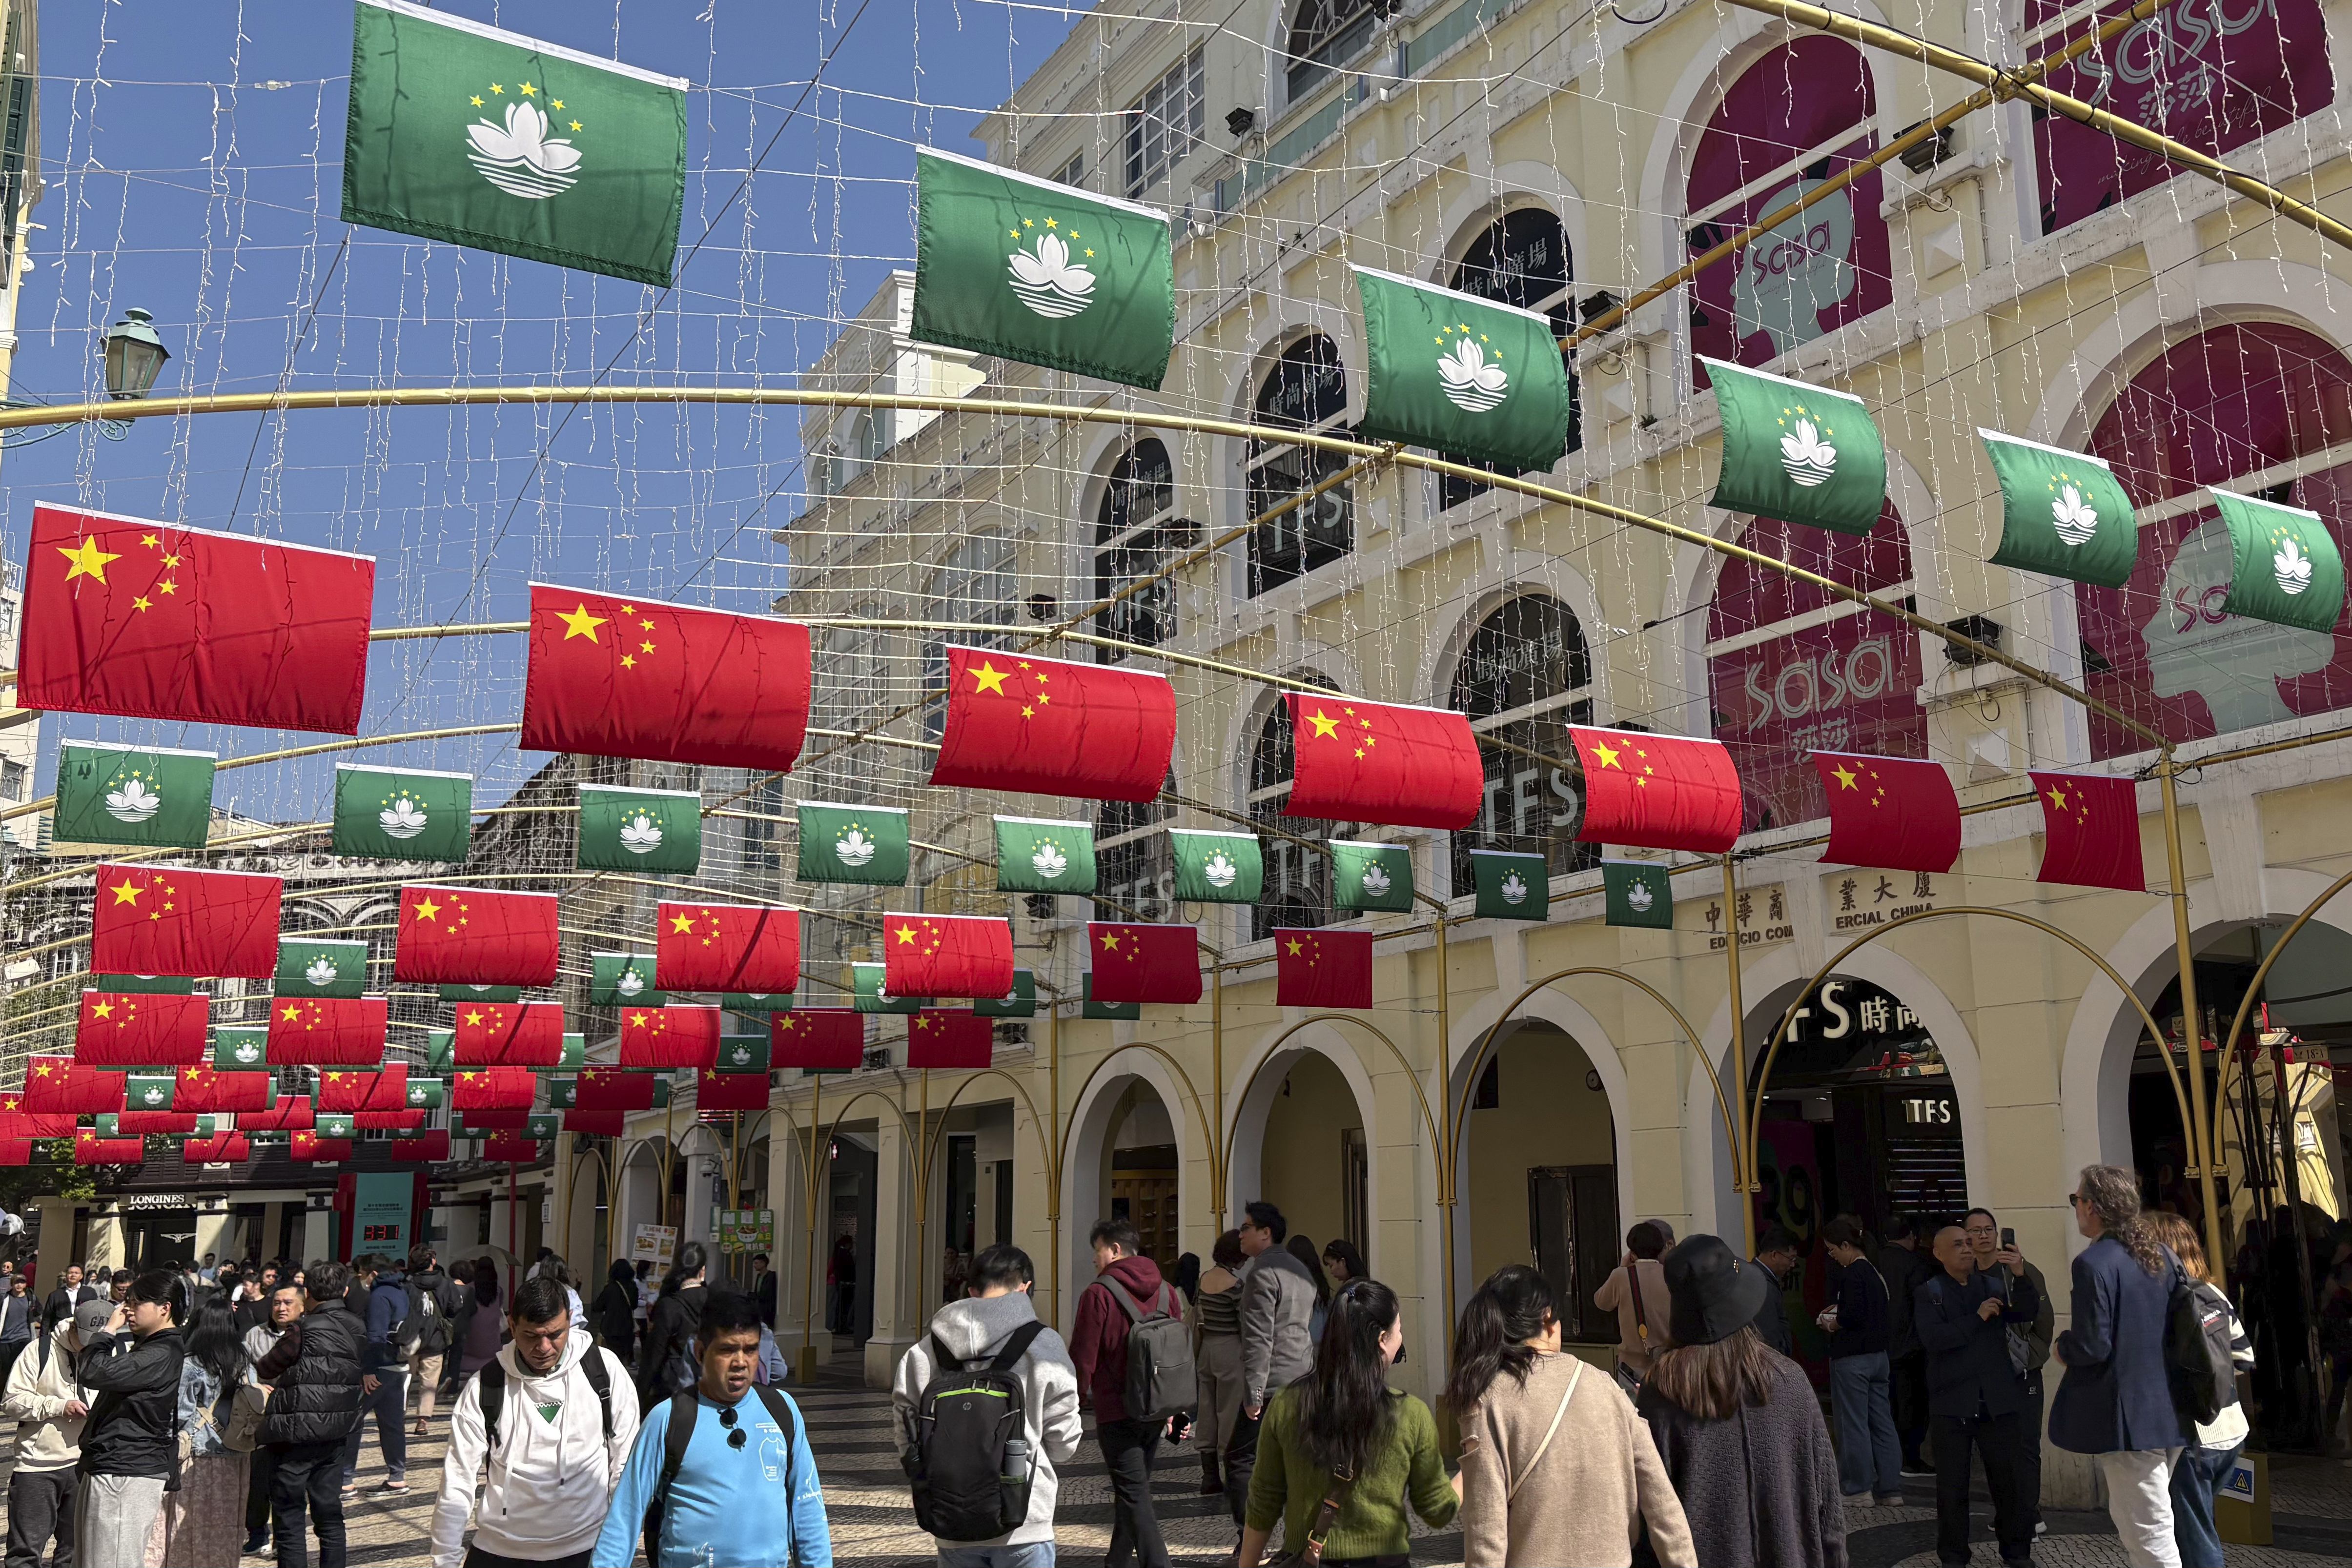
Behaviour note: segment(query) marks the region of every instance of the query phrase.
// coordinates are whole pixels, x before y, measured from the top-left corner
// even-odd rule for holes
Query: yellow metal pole
[[[1053,1156],[1047,1167],[1047,1204],[1050,1251],[1050,1295],[1052,1321],[1060,1325],[1062,1260],[1061,1164],[1062,1153],[1059,1123],[1059,1001],[1055,998],[1048,1000],[1049,1068],[1049,1123]]]
[[[1438,1194],[1441,1207],[1441,1276],[1444,1310],[1444,1341],[1448,1364],[1453,1354],[1457,1311],[1454,1249],[1456,1218],[1455,1161],[1454,1143],[1444,1123],[1437,1129]],[[1440,1007],[1440,1038],[1437,1056],[1442,1091],[1450,1107],[1450,986],[1448,973],[1447,918],[1442,910],[1435,919]]]
[[[1213,1089],[1216,1117],[1210,1143],[1212,1186],[1217,1233],[1222,1236],[1230,1208],[1227,1178],[1229,1168],[1229,1151],[1226,1145],[1222,1000],[1223,964],[1213,963],[1211,969]]]
[[[2195,955],[2189,909],[2176,786],[2179,765],[2169,742],[2160,749],[2158,774],[2182,1011],[2190,1111],[2187,1156],[2197,1177],[2203,1210],[2208,1266],[2217,1284],[2226,1285],[2226,1263],[2216,1186],[2202,1060],[2202,1023],[2199,1009],[2194,972]]]
[[[1732,1094],[1739,1128],[1748,1128],[1750,1094],[1747,1078],[1743,998],[1737,902],[1736,871],[1733,856],[1727,852],[1722,856],[1732,1061]],[[1735,1135],[1731,1151],[1735,1186],[1747,1256],[1753,1256],[1757,1239],[1753,1198],[1759,1176],[1754,1167],[1754,1135],[1748,1132]],[[1760,1084],[1754,1098],[1760,1102]]]

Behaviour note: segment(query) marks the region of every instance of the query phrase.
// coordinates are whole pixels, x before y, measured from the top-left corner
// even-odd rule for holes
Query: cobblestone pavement
[[[915,1527],[891,1434],[887,1393],[861,1385],[856,1358],[842,1356],[811,1389],[796,1389],[824,1479],[837,1558],[863,1565],[929,1564],[934,1561],[929,1540]],[[2352,1470],[2336,1462],[2282,1458],[2273,1469],[2275,1544],[2226,1549],[2231,1568],[2324,1568],[2352,1562]],[[353,1568],[429,1568],[427,1534],[446,1440],[446,1422],[436,1418],[428,1437],[410,1441],[408,1494],[395,1497],[378,1490],[384,1473],[372,1428],[347,1515]],[[1201,1469],[1190,1447],[1162,1448],[1155,1468],[1155,1503],[1175,1563],[1205,1565],[1224,1562],[1235,1537],[1220,1499],[1198,1496]],[[1933,1482],[1908,1480],[1905,1506],[1856,1511],[1850,1519],[1849,1552],[1853,1568],[1935,1568]],[[1074,1564],[1101,1562],[1109,1542],[1112,1492],[1099,1452],[1090,1438],[1064,1473],[1058,1521],[1061,1559]],[[2047,1568],[2121,1568],[2126,1560],[2105,1514],[2053,1511],[2033,1557]],[[1461,1537],[1450,1530],[1416,1532],[1413,1562],[1442,1568],[1461,1563]],[[1974,1565],[1997,1565],[1989,1507],[1979,1498],[1973,1509]],[[254,1568],[269,1559],[245,1559]]]

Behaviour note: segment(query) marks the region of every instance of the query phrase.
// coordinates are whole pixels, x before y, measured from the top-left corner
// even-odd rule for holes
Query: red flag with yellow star
[[[450,1134],[446,1129],[436,1129],[409,1136],[394,1138],[389,1144],[391,1157],[395,1163],[433,1163],[446,1161],[450,1158]]]
[[[715,1006],[677,1004],[659,1008],[632,1008],[623,1010],[618,1062],[623,1067],[645,1069],[709,1068],[716,1064],[720,1031],[720,1009]]]
[[[388,1028],[388,1001],[383,995],[351,998],[278,997],[270,1004],[265,1058],[269,1066],[307,1065],[343,1067],[378,1065],[383,1061]]]
[[[550,894],[499,892],[415,883],[403,889],[397,919],[394,980],[429,984],[550,986],[556,980],[559,951],[557,895]]]
[[[19,1111],[0,1111],[0,1140],[69,1138],[76,1133],[78,1117],[72,1113],[37,1113]]]
[[[1276,928],[1274,933],[1277,968],[1276,1006],[1368,1009],[1372,1006],[1372,934],[1368,931],[1346,931],[1304,928]]]
[[[331,1113],[406,1112],[406,1063],[386,1063],[380,1071],[356,1071],[331,1069],[321,1073],[315,1103],[317,1109]]]
[[[1289,817],[1458,830],[1475,821],[1484,800],[1485,777],[1468,718],[1450,710],[1375,704],[1293,692],[1286,695],[1294,733],[1295,770],[1292,792],[1283,809]]]
[[[457,1006],[451,1060],[456,1065],[472,1067],[555,1067],[562,1063],[565,1021],[564,1009],[559,1002],[460,1003]]]
[[[355,735],[362,708],[374,569],[373,558],[37,504],[28,558],[18,702],[26,707]]]
[[[963,1010],[925,1009],[909,1018],[908,1066],[911,1069],[976,1070],[989,1068],[992,1061],[993,1019]]]
[[[862,1063],[866,1035],[865,1015],[851,1009],[800,1009],[771,1015],[771,1062],[772,1068],[830,1071],[856,1071]]]
[[[359,1130],[398,1131],[415,1131],[424,1126],[428,1112],[421,1109],[411,1109],[362,1111],[352,1114],[353,1126]]]
[[[104,862],[97,870],[90,967],[97,973],[184,977],[271,977],[275,973],[283,880],[262,874]]]
[[[251,1155],[250,1140],[243,1132],[229,1131],[205,1137],[191,1136],[184,1139],[182,1145],[182,1162],[191,1165],[247,1163]]]
[[[238,1113],[237,1126],[243,1131],[306,1131],[315,1127],[315,1112],[312,1098],[307,1095],[283,1096],[266,1108]]]
[[[536,1077],[529,1068],[496,1067],[456,1072],[448,1085],[449,1108],[462,1113],[517,1109],[529,1110],[536,1094]]]
[[[126,995],[90,990],[81,993],[79,1019],[76,1038],[76,1058],[85,1063],[108,1066],[184,1065],[204,1060],[210,998],[200,993]]]
[[[1201,999],[1202,988],[1197,926],[1189,925],[1095,922],[1088,925],[1088,953],[1093,978],[1092,998],[1097,1002],[1192,1004]]]
[[[646,1073],[624,1071],[614,1066],[592,1066],[583,1068],[576,1078],[574,1107],[581,1110],[624,1113],[653,1108],[655,1077]]]
[[[1960,846],[1961,822],[1956,791],[1945,767],[1933,761],[1814,750],[1811,758],[1826,789],[1831,818],[1831,834],[1822,857],[1825,862],[1914,872],[1945,873],[1957,862]]]
[[[768,1109],[771,1082],[768,1074],[756,1072],[723,1072],[705,1068],[697,1073],[697,1109],[702,1112],[755,1112]]]
[[[101,1138],[93,1127],[78,1129],[74,1143],[75,1163],[79,1166],[116,1165],[138,1165],[144,1162],[144,1139],[140,1136]]]
[[[655,979],[656,988],[687,992],[730,992],[783,996],[795,990],[801,973],[799,912],[764,905],[711,904],[663,901],[658,904]]]
[[[532,1138],[520,1132],[498,1132],[484,1140],[480,1157],[487,1160],[528,1164],[534,1163],[546,1154],[546,1146],[543,1141]]]
[[[123,1105],[127,1073],[107,1071],[78,1063],[72,1058],[36,1055],[28,1058],[21,1109],[31,1113],[79,1114],[120,1111]]]
[[[533,583],[529,657],[520,739],[521,747],[782,771],[790,770],[803,746],[810,703],[811,643],[808,628],[798,623]]]
[[[2147,892],[2136,782],[2132,778],[2034,771],[2030,773],[2044,818],[2045,847],[2039,882]]]
[[[297,1162],[312,1163],[339,1163],[351,1159],[352,1155],[352,1140],[349,1138],[326,1138],[310,1129],[292,1133],[289,1151],[289,1158]]]
[[[950,646],[947,652],[949,696],[940,749],[930,783],[1097,800],[1147,801],[1156,798],[1166,781],[1175,733],[1175,703],[1169,681],[1157,674],[1031,656],[1015,657],[998,651]]]
[[[1003,918],[892,913],[883,919],[884,988],[892,997],[939,997],[999,999],[1013,989],[1014,967],[1012,928]]]
[[[1737,841],[1740,820],[1740,784],[1728,751],[1720,742],[1638,731],[1572,727],[1570,732],[1583,770],[1584,816],[1577,838],[1580,841],[1722,853]]]
[[[247,1113],[259,1113],[270,1109],[273,1078],[268,1071],[221,1071],[205,1062],[182,1068],[173,1096],[176,1108],[197,1113],[237,1113],[242,1123]]]

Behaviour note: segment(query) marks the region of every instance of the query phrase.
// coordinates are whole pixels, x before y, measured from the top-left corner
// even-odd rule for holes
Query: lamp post
[[[152,325],[151,312],[132,307],[107,333],[102,342],[105,387],[110,401],[144,399],[150,393],[164,363],[172,357]],[[127,422],[108,421],[102,427],[106,434],[120,441],[127,432]]]

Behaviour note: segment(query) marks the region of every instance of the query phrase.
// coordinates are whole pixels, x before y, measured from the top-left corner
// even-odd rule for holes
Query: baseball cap
[[[107,1330],[116,1309],[114,1303],[102,1300],[82,1302],[76,1308],[73,1322],[79,1335],[86,1340],[95,1333]]]

